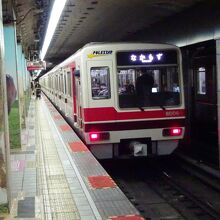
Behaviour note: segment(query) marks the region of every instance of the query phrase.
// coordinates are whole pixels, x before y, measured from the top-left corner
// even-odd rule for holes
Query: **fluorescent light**
[[[43,60],[46,54],[51,41],[59,20],[66,2],[66,0],[55,0],[50,17],[49,23],[47,29],[46,34],[43,45],[40,56],[41,58],[41,60]]]

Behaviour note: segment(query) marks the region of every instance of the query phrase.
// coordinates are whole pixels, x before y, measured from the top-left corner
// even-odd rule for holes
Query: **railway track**
[[[130,200],[139,210],[146,219],[173,219],[178,220],[182,219],[193,220],[214,220],[220,219],[220,195],[218,191],[209,184],[205,183],[205,181],[201,181],[201,172],[199,180],[196,175],[192,175],[193,170],[188,167],[188,171],[186,172],[174,161],[170,162],[157,160],[158,161],[153,160],[150,162],[146,160],[141,162],[135,161],[128,161],[123,165],[119,164],[113,168],[104,167],[108,170],[111,175]],[[203,179],[208,179],[208,176],[203,175]]]
[[[173,178],[166,173],[167,172],[163,172],[154,179],[154,181],[147,181],[151,188],[153,189],[162,197],[173,207],[186,219],[201,220],[215,220],[213,219],[219,220],[220,218],[220,212],[216,211],[214,207],[207,201],[201,199],[196,195],[194,195],[191,191],[184,187]]]
[[[217,170],[206,165],[202,162],[200,161],[196,161],[189,158],[180,154],[177,154],[178,162],[180,167],[187,172],[199,179],[203,182],[208,185],[215,190],[215,191],[220,192],[220,172],[217,172]]]
[[[174,159],[170,164],[170,161],[161,161],[154,158],[151,162],[149,159],[145,160],[140,160],[138,157],[138,160],[109,160],[109,165],[103,164],[106,169],[115,180],[122,190],[141,213],[145,219],[164,219],[181,220],[185,219],[190,220],[199,220],[220,219],[220,197],[219,176],[208,175],[208,172],[201,171],[200,167],[198,166],[187,165],[187,161],[183,162],[178,159],[178,164]],[[216,193],[215,198],[214,197],[215,203],[213,204],[211,196],[207,199],[201,197],[194,189],[198,187],[199,188],[202,184],[206,186],[206,190],[200,191],[200,194],[207,195],[212,189],[212,195]],[[189,176],[197,180],[196,184],[191,182],[192,180]],[[189,179],[184,182],[183,179]],[[177,173],[181,170],[181,174]],[[183,173],[183,170],[188,171]],[[176,170],[177,166],[179,170]]]

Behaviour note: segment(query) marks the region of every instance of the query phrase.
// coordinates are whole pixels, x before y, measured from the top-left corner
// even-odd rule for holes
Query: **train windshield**
[[[121,108],[133,108],[137,107],[141,108],[146,107],[158,107],[175,106],[180,104],[180,86],[179,79],[178,68],[175,64],[175,66],[147,67],[121,67],[117,69],[118,75],[118,84],[119,106]]]

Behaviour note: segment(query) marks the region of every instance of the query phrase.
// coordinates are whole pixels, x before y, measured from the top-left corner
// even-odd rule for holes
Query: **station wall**
[[[0,205],[6,203],[7,201],[7,192],[6,188],[7,184],[7,179],[5,171],[7,166],[7,151],[9,148],[8,127],[7,107],[6,96],[6,76],[4,70],[4,42],[3,29],[2,8],[2,3],[0,0]]]

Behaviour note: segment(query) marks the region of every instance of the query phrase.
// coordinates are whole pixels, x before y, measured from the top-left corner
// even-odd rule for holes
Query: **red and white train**
[[[176,46],[165,44],[137,43],[90,43],[85,46],[39,79],[44,92],[51,100],[66,116],[72,124],[77,132],[97,158],[129,157],[142,156],[166,155],[170,154],[177,148],[179,140],[183,138],[185,127],[185,112],[182,69],[181,52]]]

